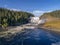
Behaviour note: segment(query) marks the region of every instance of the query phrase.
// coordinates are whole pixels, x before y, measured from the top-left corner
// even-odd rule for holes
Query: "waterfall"
[[[42,24],[46,22],[46,20],[44,19],[39,19],[39,17],[31,17],[30,20],[31,18],[30,23],[37,24]]]

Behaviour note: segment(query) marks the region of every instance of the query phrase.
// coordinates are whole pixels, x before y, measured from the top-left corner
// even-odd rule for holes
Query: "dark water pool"
[[[5,37],[0,38],[0,45],[60,45],[60,38],[57,37],[49,32],[45,31],[42,29],[27,29],[23,30],[20,34],[19,32],[16,36],[13,36],[9,38],[3,38]],[[10,38],[11,38],[11,39],[10,40]]]

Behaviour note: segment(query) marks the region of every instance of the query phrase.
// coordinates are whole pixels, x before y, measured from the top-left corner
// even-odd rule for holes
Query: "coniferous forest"
[[[15,11],[3,8],[0,8],[0,27],[3,27],[4,28],[8,26],[13,26],[25,24],[29,22],[28,18],[29,20],[29,17],[34,16],[33,14],[27,12],[19,11]]]

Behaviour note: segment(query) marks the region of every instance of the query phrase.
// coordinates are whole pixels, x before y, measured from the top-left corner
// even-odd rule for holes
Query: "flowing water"
[[[19,32],[16,36],[9,37],[12,38],[10,40],[5,38],[0,38],[0,45],[60,45],[60,38],[55,36],[56,35],[49,33],[51,32],[44,31],[43,29],[39,29],[35,28],[37,29],[27,29],[23,30],[20,34]]]

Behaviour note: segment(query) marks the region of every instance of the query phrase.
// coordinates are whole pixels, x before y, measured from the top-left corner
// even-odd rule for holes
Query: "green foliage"
[[[3,27],[11,26],[12,24],[12,26],[24,24],[29,22],[28,18],[34,16],[33,14],[21,11],[15,11],[3,8],[0,8],[0,26]]]

